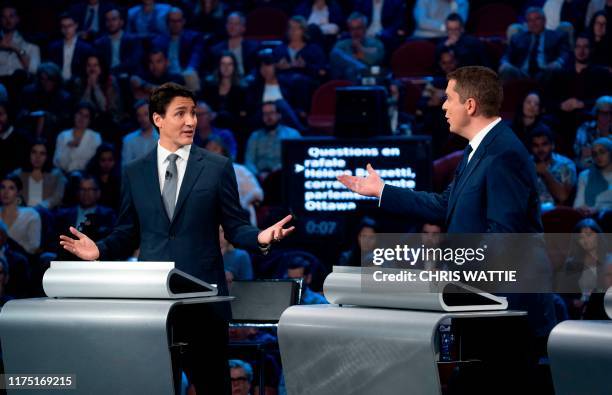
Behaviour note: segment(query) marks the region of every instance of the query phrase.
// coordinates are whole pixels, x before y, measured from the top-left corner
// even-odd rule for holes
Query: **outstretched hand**
[[[262,231],[258,235],[257,240],[259,244],[266,245],[279,241],[290,234],[295,230],[295,225],[285,229],[284,225],[291,221],[293,217],[292,215],[288,215],[277,223]]]
[[[80,258],[84,260],[94,260],[98,259],[100,254],[97,246],[90,238],[73,227],[69,227],[70,231],[77,239],[72,238],[64,235],[60,235],[60,245],[62,245],[64,249]]]
[[[382,179],[369,163],[366,168],[368,172],[368,177],[361,177],[345,175],[341,175],[337,177],[340,182],[352,191],[361,195],[380,198],[380,197],[384,183]]]

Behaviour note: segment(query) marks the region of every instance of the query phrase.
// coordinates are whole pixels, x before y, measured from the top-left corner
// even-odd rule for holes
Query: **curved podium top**
[[[158,299],[171,299],[213,296],[217,295],[217,288],[175,268],[173,262],[121,262],[53,261],[43,277],[43,288],[47,296],[51,297],[74,298],[99,298]]]

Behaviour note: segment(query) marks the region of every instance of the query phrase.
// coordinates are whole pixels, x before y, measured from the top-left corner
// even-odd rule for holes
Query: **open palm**
[[[366,168],[368,172],[368,177],[361,177],[345,175],[341,175],[337,177],[338,181],[354,192],[364,196],[376,197],[380,197],[384,182],[369,163]]]
[[[88,237],[84,234],[80,232],[74,227],[70,227],[70,231],[77,239],[72,238],[64,235],[60,235],[60,245],[62,245],[64,249],[80,258],[84,260],[95,260],[99,258],[99,250],[96,244]]]

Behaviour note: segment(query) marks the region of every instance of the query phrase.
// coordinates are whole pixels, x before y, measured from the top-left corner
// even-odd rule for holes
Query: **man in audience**
[[[148,98],[155,88],[167,82],[173,82],[184,86],[184,78],[179,74],[169,72],[169,63],[165,51],[161,48],[153,47],[148,54],[148,69],[139,75],[133,75],[130,80],[133,96],[137,99],[144,99]]]
[[[302,137],[298,131],[280,123],[281,117],[276,105],[274,102],[267,102],[262,105],[262,115],[264,128],[254,131],[249,138],[246,147],[245,162],[245,166],[262,181],[272,172],[281,169],[282,165],[281,160],[281,141],[285,139],[298,138]]]
[[[359,12],[368,18],[369,23],[366,32],[367,37],[378,38],[383,42],[388,53],[390,53],[399,43],[399,41],[406,35],[405,26],[406,5],[404,0],[358,0],[355,5],[355,11]]]
[[[77,36],[78,25],[73,16],[67,13],[60,15],[60,25],[63,38],[53,42],[49,45],[46,58],[59,66],[62,71],[62,78],[67,81],[79,76],[85,67],[85,62],[88,56],[94,52],[92,47]]]
[[[237,151],[237,144],[233,134],[230,130],[217,128],[212,123],[216,115],[207,103],[201,100],[198,100],[196,108],[196,113],[197,119],[196,132],[194,136],[194,143],[200,147],[205,148],[209,138],[212,136],[218,136],[224,140],[227,144],[229,156],[234,160],[236,159]]]
[[[328,302],[324,296],[311,290],[310,285],[312,281],[311,265],[305,258],[297,256],[291,259],[287,266],[286,278],[293,279],[303,279],[302,290],[302,297],[300,304],[310,305],[315,304],[328,304]]]
[[[20,20],[16,7],[9,5],[4,5],[0,10],[0,24],[1,28],[0,37],[0,82],[5,82],[12,95],[17,94],[17,90],[21,88],[21,84],[15,85],[15,78],[20,79],[22,84],[26,83],[27,73],[34,74],[40,63],[40,51],[37,45],[27,42],[17,29],[20,22]],[[20,70],[26,71],[20,78],[16,73]]]
[[[560,70],[568,64],[570,55],[568,38],[566,33],[545,29],[545,15],[541,8],[535,7],[529,7],[524,15],[527,21],[527,31],[517,33],[512,36],[506,52],[501,61],[499,71],[501,80],[508,80],[522,78],[532,78],[545,81],[551,78],[552,72]]]
[[[241,360],[235,359],[230,359],[229,362],[231,382],[232,391],[232,395],[249,395],[252,383],[253,377],[253,370],[250,364]]]
[[[127,31],[142,38],[151,38],[158,34],[168,34],[167,16],[171,8],[170,4],[158,3],[154,0],[142,0],[142,4],[131,7],[128,11],[128,20]]]
[[[175,74],[181,74],[184,78],[187,86],[191,91],[198,91],[200,86],[198,74],[203,53],[203,47],[202,34],[194,31],[190,30],[184,28],[186,22],[183,12],[180,8],[173,7],[168,14],[167,19],[169,34],[162,34],[157,36],[153,41],[154,46],[165,49],[169,64],[169,72]]]
[[[257,54],[259,45],[255,42],[251,40],[244,39],[244,33],[246,29],[246,20],[243,14],[236,12],[232,12],[227,16],[226,25],[227,39],[217,44],[211,48],[211,61],[210,66],[214,65],[224,51],[229,51],[233,53],[236,59],[238,72],[241,77],[251,72],[257,62]]]
[[[364,15],[354,11],[349,17],[347,21],[350,38],[338,41],[332,50],[330,57],[330,71],[333,78],[357,81],[361,73],[365,72],[369,67],[380,65],[384,58],[384,46],[380,40],[366,36],[367,19]]]
[[[144,100],[138,100],[134,105],[135,115],[139,128],[133,132],[128,134],[123,138],[122,151],[122,167],[131,162],[144,156],[157,146],[157,142],[159,139],[159,134],[151,122],[149,116],[149,104]]]
[[[480,40],[472,36],[465,34],[464,23],[460,15],[456,13],[452,13],[446,19],[445,24],[447,36],[440,39],[436,49],[436,58],[439,62],[441,53],[448,48],[453,51],[457,59],[459,67],[474,65],[488,66],[489,62],[486,55],[486,51],[484,46]]]
[[[572,160],[554,152],[555,147],[553,134],[550,130],[541,127],[537,127],[532,132],[530,137],[531,143],[531,150],[535,163],[538,177],[536,186],[538,191],[542,211],[548,211],[558,205],[567,205],[575,187],[577,177],[576,168]]]
[[[452,13],[458,13],[463,21],[467,21],[469,10],[469,4],[468,0],[418,0],[415,5],[413,10],[413,14],[416,26],[413,37],[419,39],[440,38],[445,36],[445,19]]]
[[[82,38],[90,41],[99,34],[105,32],[105,26],[104,15],[111,7],[111,5],[105,2],[97,0],[87,0],[78,3],[71,6],[68,12],[75,17],[75,20],[79,27],[79,31]]]
[[[56,225],[56,231],[60,234],[68,234],[70,225],[76,228],[82,232],[86,232],[91,239],[96,241],[104,237],[112,231],[115,220],[115,214],[113,210],[107,207],[98,204],[101,195],[99,183],[93,176],[85,175],[80,178],[78,193],[78,205],[62,209],[57,212],[55,217]],[[62,253],[68,254],[61,248],[60,256]]]
[[[116,8],[111,8],[104,15],[105,24],[107,32],[94,42],[95,48],[102,60],[110,69],[112,73],[121,76],[126,76],[135,72],[139,69],[142,58],[142,43],[140,39],[135,36],[124,31],[124,18],[120,10]]]
[[[577,130],[574,146],[575,159],[577,167],[581,170],[585,169],[592,164],[592,142],[601,137],[608,137],[612,138],[612,96],[603,96],[598,98],[593,108],[594,120],[584,122]]]

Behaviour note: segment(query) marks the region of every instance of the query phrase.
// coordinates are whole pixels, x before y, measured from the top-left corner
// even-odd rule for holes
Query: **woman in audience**
[[[103,143],[98,147],[94,156],[87,165],[87,173],[96,177],[100,186],[100,198],[98,202],[101,205],[112,208],[117,211],[120,204],[120,190],[121,186],[120,175],[120,168],[117,160],[117,156],[113,145],[108,143]]]
[[[599,225],[590,217],[579,222],[574,229],[574,233],[578,235],[573,239],[565,266],[565,272],[561,280],[564,292],[572,291],[575,293],[565,295],[571,317],[576,318],[580,316],[585,303],[593,291],[602,291],[604,284],[604,267],[608,250],[608,246]]]
[[[511,128],[525,145],[529,150],[531,144],[529,140],[532,131],[538,127],[541,127],[549,129],[547,125],[542,122],[542,111],[543,113],[541,97],[539,93],[533,91],[528,93],[518,105],[518,107],[511,125]]]
[[[301,16],[294,16],[288,21],[287,42],[275,48],[273,54],[276,64],[276,69],[279,79],[284,80],[293,92],[292,95],[301,101],[296,104],[297,110],[308,111],[311,97],[319,81],[326,73],[325,67],[326,59],[322,49],[317,45],[308,41],[306,20]]]
[[[588,33],[591,43],[590,59],[592,63],[610,68],[612,68],[612,43],[610,39],[610,35],[607,28],[608,17],[605,10],[601,10],[594,14],[589,24]]]
[[[89,103],[97,115],[100,122],[105,124],[112,123],[117,124],[121,119],[121,109],[122,107],[118,83],[115,77],[109,73],[107,65],[101,60],[99,56],[93,54],[87,57],[83,73],[77,80],[76,85],[78,89],[77,96],[81,101]]]
[[[15,170],[14,174],[19,177],[23,185],[22,196],[26,205],[31,207],[40,206],[48,209],[52,209],[59,205],[63,198],[66,180],[60,169],[52,168],[51,160],[48,154],[48,149],[44,141],[38,140],[31,144],[29,165],[23,168]]]
[[[608,137],[600,137],[593,142],[592,154],[593,158],[593,165],[579,174],[577,190],[574,206],[585,215],[593,215],[601,210],[612,208],[612,138]]]
[[[21,179],[15,175],[8,175],[1,180],[0,185],[0,219],[7,225],[9,237],[27,254],[33,254],[37,253],[41,243],[41,219],[37,211],[29,207],[20,207],[21,201],[21,194],[23,187]]]
[[[237,62],[235,56],[232,52],[226,51],[220,56],[217,69],[208,77],[204,81],[202,89],[202,96],[204,100],[210,107],[216,111],[217,117],[216,121],[219,127],[229,128],[234,131],[242,125],[242,120],[246,117],[245,86],[241,80],[238,70],[236,66]]]
[[[239,196],[241,207],[249,212],[250,221],[253,225],[257,226],[257,221],[255,209],[255,205],[263,200],[263,191],[256,177],[243,165],[237,163],[233,163],[238,189]],[[221,137],[217,135],[212,135],[209,138],[205,148],[210,151],[230,158],[228,143]]]
[[[595,119],[586,121],[577,129],[574,146],[575,161],[578,169],[584,169],[589,167],[593,161],[592,154],[593,142],[600,137],[611,137],[612,133],[612,96],[601,96],[596,101],[592,111]]]
[[[78,106],[74,114],[74,127],[64,131],[59,134],[57,138],[56,149],[53,161],[54,165],[67,173],[77,170],[84,170],[88,162],[94,155],[97,148],[102,142],[101,136],[98,132],[88,129],[93,115],[93,109],[88,103],[82,102]]]
[[[371,260],[370,258],[373,250],[376,245],[376,232],[377,225],[375,221],[368,217],[364,217],[359,224],[357,230],[357,237],[351,249],[342,253],[339,259],[339,266],[354,266],[359,267]]]
[[[340,6],[333,0],[304,0],[294,9],[294,14],[304,17],[308,25],[317,27],[323,35],[323,45],[326,50],[331,49],[341,28],[344,23],[344,18]]]

